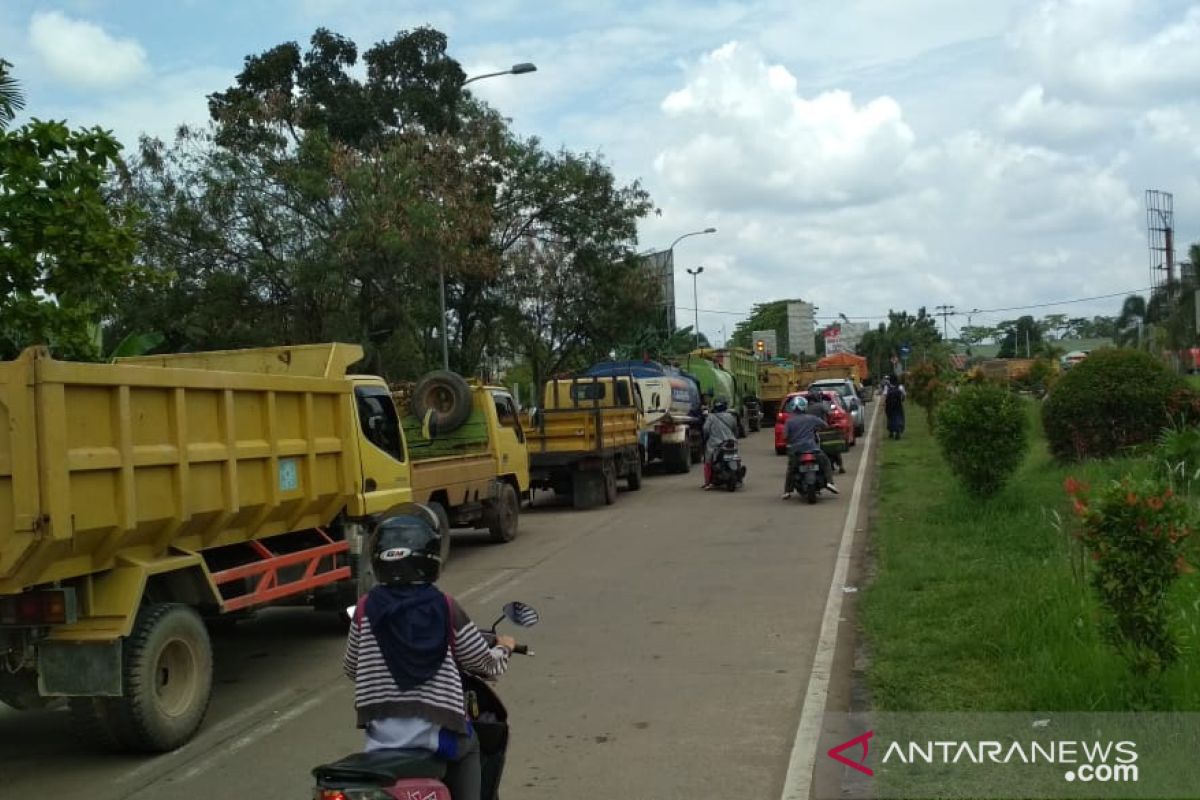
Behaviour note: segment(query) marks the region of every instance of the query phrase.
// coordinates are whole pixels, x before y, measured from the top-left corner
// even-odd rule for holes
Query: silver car
[[[814,382],[809,386],[809,390],[828,391],[836,391],[844,400],[854,421],[856,435],[864,435],[866,418],[864,405],[856,390],[854,383],[851,379],[823,379]]]

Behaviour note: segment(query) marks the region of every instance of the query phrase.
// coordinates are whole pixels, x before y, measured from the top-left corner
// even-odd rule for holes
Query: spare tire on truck
[[[467,421],[472,412],[472,397],[471,388],[461,376],[450,371],[438,370],[427,374],[418,381],[414,389],[410,403],[411,412],[420,420],[424,420],[429,412],[433,411],[433,421],[432,430],[438,433],[448,433],[458,429]]]

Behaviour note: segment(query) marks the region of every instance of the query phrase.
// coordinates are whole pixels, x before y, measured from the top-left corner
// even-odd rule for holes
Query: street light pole
[[[448,337],[448,319],[446,307],[446,295],[444,262],[439,259],[439,285],[440,305],[442,328],[441,333],[443,356],[443,369],[449,372]],[[530,73],[536,71],[537,67],[533,63],[524,62],[515,64],[507,70],[477,75],[466,79],[460,85],[460,90],[469,83],[483,79],[506,75],[517,75]]]
[[[695,349],[699,350],[698,304],[698,294],[697,283],[698,275],[704,271],[704,266],[699,266],[696,270],[686,269],[687,273],[693,277],[694,311],[694,329]]]
[[[704,229],[686,233],[676,238],[666,250],[670,255],[670,260],[672,271],[671,279],[672,281],[672,296],[673,294],[673,281],[674,277],[673,268],[673,249],[677,245],[684,239],[694,236],[712,234],[716,232],[716,227],[708,227]],[[665,332],[668,337],[673,334],[672,315],[668,313],[665,320],[667,329]]]

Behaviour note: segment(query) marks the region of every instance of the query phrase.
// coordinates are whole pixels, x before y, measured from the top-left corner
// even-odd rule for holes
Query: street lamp
[[[698,307],[697,277],[704,271],[704,266],[699,266],[696,270],[686,269],[686,272],[693,277],[694,311],[694,322],[695,349],[699,349]]]
[[[716,232],[716,227],[707,227],[707,228],[683,234],[676,238],[666,250],[670,255],[670,263],[673,271],[673,249],[681,241],[689,237],[701,235],[712,234]],[[666,332],[669,337],[673,332],[673,314],[674,308],[672,307],[666,314],[666,321],[668,329]],[[673,272],[671,278],[673,284]]]
[[[475,81],[487,78],[505,75],[519,75],[534,72],[538,69],[533,63],[524,62],[513,65],[510,69],[501,71],[483,74],[467,78],[462,85],[463,86]]]
[[[443,369],[449,371],[448,343],[448,319],[446,307],[446,297],[444,263],[439,260],[439,286],[442,328],[441,334],[443,354]],[[512,65],[511,69],[469,77],[460,84],[460,89],[473,81],[505,75],[517,75],[530,73],[536,71],[537,67],[533,63],[523,62]]]

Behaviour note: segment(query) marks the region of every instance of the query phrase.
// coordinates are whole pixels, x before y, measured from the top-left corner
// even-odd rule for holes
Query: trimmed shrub
[[[965,386],[941,405],[937,414],[936,436],[942,452],[952,471],[966,490],[977,497],[986,497],[996,493],[1022,463],[1028,447],[1027,417],[1021,400],[1004,388],[989,385]]]
[[[935,362],[927,360],[910,369],[905,376],[905,384],[912,400],[925,410],[928,424],[931,430],[936,430],[936,414],[938,407],[948,395],[950,387],[943,381],[941,372]]]
[[[1111,456],[1128,447],[1152,442],[1163,428],[1171,424],[1173,414],[1182,411],[1189,391],[1184,381],[1151,355],[1137,350],[1112,348],[1096,351],[1066,373],[1058,382],[1042,407],[1042,419],[1051,452],[1060,460],[1078,460]]]

